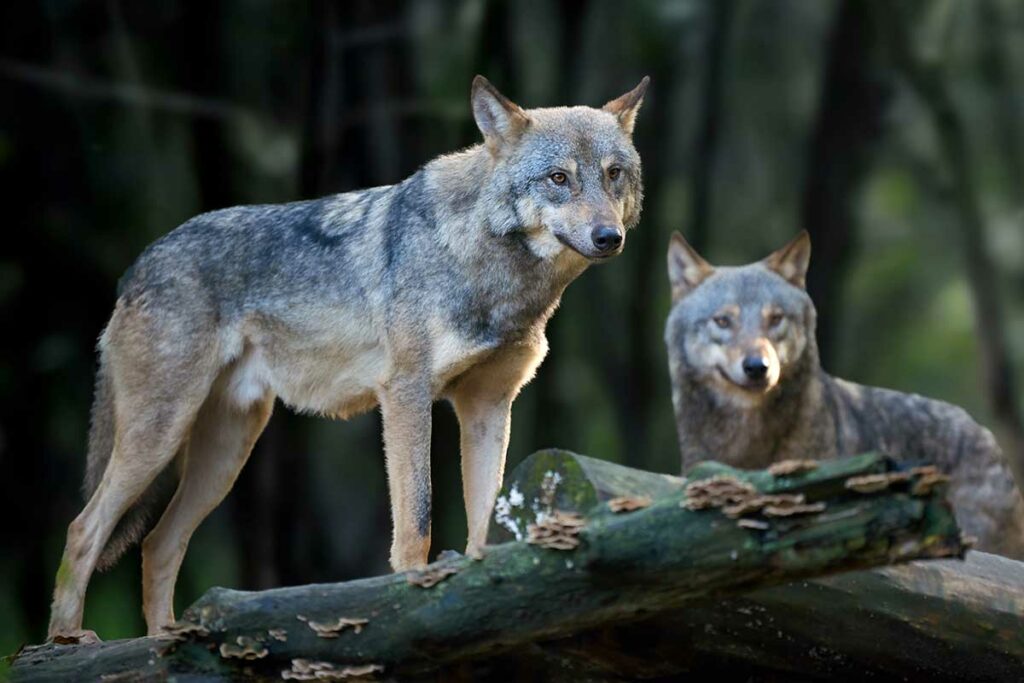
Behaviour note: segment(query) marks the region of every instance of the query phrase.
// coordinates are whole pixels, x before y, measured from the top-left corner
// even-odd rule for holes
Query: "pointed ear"
[[[795,238],[782,248],[774,252],[762,261],[763,265],[778,274],[792,284],[802,289],[806,289],[806,278],[811,252],[811,245],[809,233],[805,229]]]
[[[602,109],[616,116],[623,130],[630,136],[633,132],[636,116],[639,110],[650,81],[649,76],[645,76],[635,88],[621,96],[605,104]]]
[[[669,281],[671,285],[673,303],[688,294],[714,272],[714,267],[699,255],[686,241],[678,231],[672,233],[670,240],[667,255]]]
[[[473,115],[478,127],[483,134],[487,145],[493,153],[497,153],[503,146],[515,142],[529,123],[529,118],[525,111],[503,95],[483,76],[477,75],[472,82],[471,100]]]

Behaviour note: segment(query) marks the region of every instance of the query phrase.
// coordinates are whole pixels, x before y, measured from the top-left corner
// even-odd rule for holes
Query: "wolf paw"
[[[435,562],[440,562],[458,560],[467,556],[457,551],[452,549],[446,549],[441,551],[435,559]]]
[[[80,629],[74,631],[53,635],[48,642],[58,645],[66,645],[95,644],[103,642],[94,631]]]

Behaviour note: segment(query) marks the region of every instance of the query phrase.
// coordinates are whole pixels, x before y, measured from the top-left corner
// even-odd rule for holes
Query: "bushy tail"
[[[127,511],[117,524],[98,560],[97,569],[102,571],[112,567],[124,553],[150,530],[155,523],[157,513],[165,507],[172,494],[176,483],[175,467],[167,467]],[[101,356],[95,387],[88,445],[87,464],[83,490],[86,501],[90,499],[100,484],[112,454],[115,435],[114,406],[114,388],[105,359]]]
[[[977,549],[1017,559],[1024,559],[1024,499],[1014,480],[1011,469],[994,436],[989,430],[974,422],[963,413],[967,426],[961,430],[956,448],[946,449],[953,458],[946,470],[953,475],[954,485],[950,492],[950,499],[956,509],[958,522],[967,534],[977,536]]]

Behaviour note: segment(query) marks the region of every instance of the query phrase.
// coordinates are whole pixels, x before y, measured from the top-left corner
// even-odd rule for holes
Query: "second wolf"
[[[967,534],[977,537],[980,549],[1016,557],[1024,557],[1024,503],[993,435],[961,409],[947,403],[885,389],[858,385],[830,376],[821,369],[815,337],[816,311],[804,288],[811,244],[806,232],[761,262],[739,267],[712,267],[676,233],[671,240],[667,259],[673,302],[665,332],[684,469],[699,459],[714,458],[742,468],[762,468],[780,460],[792,458],[830,458],[879,450],[902,461],[934,464],[951,475],[950,495],[959,523]]]
[[[400,184],[285,205],[235,207],[195,217],[148,248],[123,279],[114,313],[100,340],[100,360],[89,445],[86,508],[71,524],[55,590],[49,635],[72,635],[80,631],[86,586],[95,567],[107,565],[146,530],[146,512],[157,499],[147,490],[165,467],[182,471],[175,495],[143,543],[143,605],[150,634],[173,621],[173,586],[191,534],[231,488],[278,397],[297,409],[341,418],[381,407],[394,531],[390,563],[398,571],[427,562],[431,527],[430,434],[431,404],[442,397],[453,403],[461,428],[462,471],[470,551],[483,545],[491,507],[502,478],[512,401],[546,355],[545,327],[565,287],[592,263],[620,254],[627,230],[638,222],[642,200],[640,160],[630,138],[648,81],[599,109],[580,107],[523,110],[477,76],[470,103],[484,143],[434,160]]]

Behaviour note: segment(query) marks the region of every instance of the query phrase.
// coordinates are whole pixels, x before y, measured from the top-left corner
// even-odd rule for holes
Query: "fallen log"
[[[965,550],[938,478],[930,471],[896,472],[891,461],[872,455],[825,463],[819,467],[780,475],[767,472],[743,472],[712,464],[683,480],[624,468],[551,450],[533,455],[509,482],[496,505],[494,541],[510,536],[519,540],[489,546],[480,560],[451,554],[421,571],[336,584],[313,585],[251,593],[214,588],[187,610],[173,638],[122,641],[96,645],[48,646],[21,653],[11,668],[11,680],[92,680],[101,676],[145,679],[175,674],[207,679],[242,675],[254,679],[338,680],[369,676],[408,677],[428,675],[539,642],[676,609],[704,596],[731,594],[811,576],[923,558],[958,556]],[[865,477],[884,478],[886,487],[865,495],[848,482]]]
[[[691,601],[684,608],[624,624],[614,624],[553,641],[537,643],[486,663],[488,669],[533,671],[556,662],[561,670],[597,678],[659,677],[692,673],[707,677],[718,671],[733,679],[774,674],[780,680],[860,679],[864,676],[905,680],[960,680],[999,681],[1024,680],[1024,563],[972,550],[964,560],[916,562],[789,583],[735,596]],[[620,467],[571,454],[553,452],[537,455],[511,474],[501,497],[520,490],[536,490],[539,481],[556,473],[562,486],[556,505],[570,512],[619,497],[638,495],[644,485],[620,477]],[[490,534],[496,539],[506,538],[521,519],[495,521]]]

